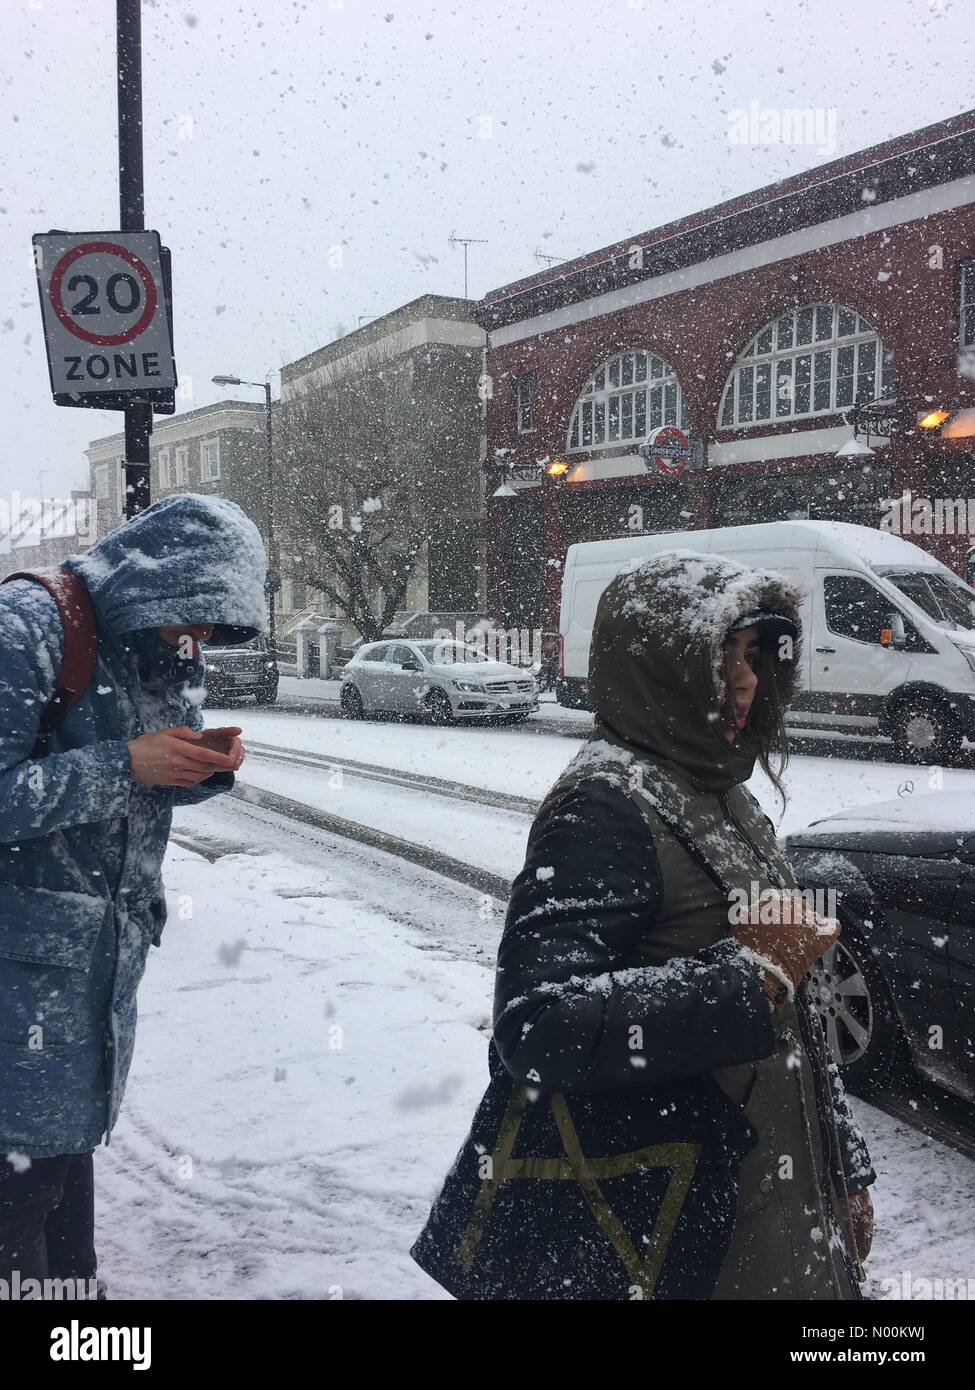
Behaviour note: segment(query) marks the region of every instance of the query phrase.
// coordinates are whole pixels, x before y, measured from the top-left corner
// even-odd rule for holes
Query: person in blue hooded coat
[[[56,602],[38,582],[19,578],[0,586],[0,1278],[95,1280],[92,1153],[117,1122],[134,1045],[137,991],[151,943],[158,946],[166,915],[161,869],[174,806],[200,802],[231,787],[244,754],[236,727],[202,733],[203,664],[198,643],[229,644],[252,638],[265,630],[265,556],[260,534],[241,508],[224,499],[184,494],[159,501],[66,564],[90,593],[97,627],[97,663],[84,695],[46,738],[40,739],[40,718],[56,686],[64,648],[64,628]]]

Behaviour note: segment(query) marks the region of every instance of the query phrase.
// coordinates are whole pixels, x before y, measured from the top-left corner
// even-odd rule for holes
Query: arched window
[[[650,431],[663,425],[687,426],[687,413],[678,381],[672,369],[659,357],[645,351],[633,350],[616,355],[603,364],[588,380],[575,405],[569,426],[567,451],[587,450],[625,442],[644,442]]]
[[[719,414],[720,428],[750,427],[787,419],[834,413],[858,403],[892,399],[896,394],[892,357],[868,322],[851,309],[839,304],[819,303],[787,311],[758,332],[738,360],[727,381]]]

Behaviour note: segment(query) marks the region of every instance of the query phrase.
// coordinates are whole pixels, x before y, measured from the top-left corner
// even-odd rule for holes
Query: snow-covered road
[[[476,891],[382,853],[237,799],[223,798],[178,816],[177,832],[210,857],[173,844],[165,868],[171,911],[161,951],[153,953],[141,993],[140,1033],[125,1110],[110,1147],[97,1155],[102,1270],[115,1297],[446,1298],[406,1253],[464,1134],[485,1084],[494,959],[504,905]],[[897,1297],[905,1279],[975,1279],[975,1163],[859,1100],[855,1101],[880,1179],[874,1191],[878,1226],[867,1291],[870,1297]],[[240,722],[253,740],[539,798],[578,745],[569,740],[513,730],[429,729],[413,725],[351,724],[274,712],[216,711],[208,723]],[[440,836],[440,848],[509,875],[518,869],[527,816],[363,780],[254,758],[244,769],[252,782],[411,838]],[[902,766],[803,758],[794,761],[783,834],[830,810],[895,795],[904,782],[924,780]],[[757,777],[755,791],[774,816],[776,799]],[[975,786],[975,773],[947,773],[946,783]]]

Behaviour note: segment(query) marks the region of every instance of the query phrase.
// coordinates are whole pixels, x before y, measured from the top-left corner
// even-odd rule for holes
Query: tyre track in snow
[[[330,773],[336,770],[359,779],[425,791],[433,794],[533,816],[540,803],[534,799],[516,794],[498,792],[468,784],[349,759],[345,756],[335,757],[247,740],[248,757],[255,756],[263,760],[321,769]]]
[[[326,810],[238,779],[231,795],[234,804],[260,808],[286,820],[356,842],[369,849],[381,851],[494,898],[506,900],[510,893],[511,879],[388,830]],[[249,741],[248,755],[268,765],[334,774],[363,785],[385,786],[441,801],[454,801],[529,818],[535,815],[539,802],[521,795],[501,793],[463,783],[349,759]],[[181,827],[173,832],[173,840],[212,859],[231,849]],[[252,847],[232,844],[232,848],[245,853]]]
[[[510,886],[507,880],[408,842],[390,843],[391,837],[349,821],[336,831],[333,822],[342,820],[280,796],[249,790],[219,797],[179,815],[170,839],[212,862],[231,854],[261,856],[274,851],[312,868],[335,866],[361,886],[362,899],[417,935],[419,949],[444,952],[452,958],[493,965]]]

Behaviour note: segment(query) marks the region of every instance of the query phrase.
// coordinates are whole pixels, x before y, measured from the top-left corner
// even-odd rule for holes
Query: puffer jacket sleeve
[[[51,832],[126,815],[131,785],[131,760],[126,742],[110,740],[36,759],[31,757],[38,738],[41,715],[54,690],[62,656],[63,634],[60,615],[51,596],[31,581],[15,581],[0,588],[0,842],[11,844],[46,835]]]
[[[230,771],[213,773],[209,778],[192,786],[175,788],[173,803],[174,807],[196,805],[206,801],[214,796],[232,789],[235,782],[235,774]]]
[[[525,865],[515,881],[499,951],[494,1008],[494,1039],[506,1067],[520,1083],[559,1090],[634,1087],[675,1080],[771,1055],[775,1045],[770,1009],[758,971],[731,936],[694,955],[676,958],[661,966],[625,966],[642,932],[651,930],[662,900],[662,879],[649,824],[624,791],[595,776],[579,783],[545,810],[532,828]]]

